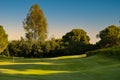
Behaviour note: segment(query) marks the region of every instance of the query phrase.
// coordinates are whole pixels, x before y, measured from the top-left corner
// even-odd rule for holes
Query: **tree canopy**
[[[63,41],[71,43],[74,42],[86,44],[90,44],[89,43],[90,38],[89,37],[85,31],[81,29],[73,29],[73,30],[67,33],[62,37],[63,39]]]
[[[98,36],[101,40],[99,42],[99,46],[100,44],[103,48],[103,46],[106,47],[116,46],[120,45],[120,27],[114,26],[116,25],[112,25],[110,26],[109,26],[103,30],[99,32],[101,33],[98,34]]]
[[[71,55],[72,53],[72,55],[77,54],[84,54],[87,50],[88,52],[88,46],[90,38],[89,37],[86,32],[82,29],[73,29],[73,30],[67,33],[62,37],[63,41],[66,46],[66,53]]]
[[[44,41],[47,37],[47,22],[43,12],[40,8],[38,4],[33,4],[35,5],[32,5],[28,13],[26,18],[23,22],[23,26],[26,32],[26,37],[27,39],[32,41],[33,42],[40,41]]]
[[[8,43],[8,36],[2,26],[0,24],[0,53],[7,47]]]

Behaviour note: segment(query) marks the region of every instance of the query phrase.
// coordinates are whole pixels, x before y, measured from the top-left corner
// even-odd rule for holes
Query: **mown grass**
[[[38,59],[34,59],[14,58],[14,63],[12,58],[0,58],[0,80],[120,80],[120,60],[118,59],[109,58],[105,56],[101,55],[97,55],[89,57],[86,57],[82,55],[82,59],[81,56],[67,56],[55,58]]]
[[[118,59],[120,60],[120,47],[114,47],[110,48],[100,49],[94,51],[90,51],[85,54],[89,57],[90,56],[97,55],[101,55],[105,56],[109,58]]]

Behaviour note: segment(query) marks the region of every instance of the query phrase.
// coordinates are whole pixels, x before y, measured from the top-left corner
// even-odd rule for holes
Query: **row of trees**
[[[89,38],[84,30],[80,29],[73,29],[73,30],[65,34],[62,39],[58,39],[52,38],[51,40],[47,40],[43,42],[38,41],[34,43],[29,42],[31,41],[26,40],[21,37],[21,40],[16,40],[9,42],[7,49],[1,54],[3,54],[7,56],[11,56],[24,57],[54,57],[58,56],[69,55],[82,54],[86,52],[87,51],[89,51],[91,45],[89,43]]]
[[[33,4],[29,11],[27,15],[27,16],[23,22],[23,27],[26,32],[25,34],[25,38],[20,37],[22,38],[20,40],[16,40],[10,41],[8,44],[8,40],[7,35],[1,25],[0,30],[0,51],[2,55],[10,56],[25,57],[53,57],[57,56],[70,55],[83,54],[88,51],[97,49],[102,48],[115,46],[119,46],[120,44],[120,27],[118,27],[114,25],[109,26],[100,32],[97,36],[99,39],[100,37],[100,41],[95,44],[94,45],[89,43],[90,39],[88,35],[87,36],[87,32],[82,29],[74,29],[67,33],[60,39],[51,38],[51,40],[46,40],[47,36],[47,21],[42,10],[40,9],[39,5],[35,4],[34,6]]]
[[[65,34],[62,38],[63,39],[57,39],[53,38],[50,40],[48,40],[41,42],[38,41],[34,43],[30,43],[28,40],[24,39],[21,36],[21,40],[14,40],[9,42],[8,46],[2,53],[2,55],[10,56],[25,57],[53,57],[66,55],[70,55],[83,54],[88,51],[97,49],[102,48],[110,47],[115,46],[120,46],[120,28],[116,26],[112,25],[108,27],[101,31],[100,32],[97,36],[97,38],[98,36],[101,40],[95,44],[94,45],[89,43],[90,38],[89,37],[85,31],[81,29],[74,29],[71,31]]]

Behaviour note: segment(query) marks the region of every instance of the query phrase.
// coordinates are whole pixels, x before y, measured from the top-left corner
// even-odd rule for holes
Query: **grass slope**
[[[99,50],[90,51],[86,53],[88,57],[89,56],[98,55],[102,55],[108,57],[115,58],[120,60],[120,47],[112,47],[112,48],[98,49]]]
[[[82,56],[74,56],[60,57],[56,58],[38,59],[29,59],[19,58],[15,58],[14,62],[13,64],[12,58],[0,58],[0,80],[120,80],[120,61],[117,59],[112,58],[108,58],[104,56],[98,55],[94,56],[88,57],[79,58]]]

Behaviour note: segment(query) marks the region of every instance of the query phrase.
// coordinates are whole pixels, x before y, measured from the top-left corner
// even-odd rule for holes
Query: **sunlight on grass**
[[[32,69],[22,70],[24,71],[10,69],[0,69],[0,72],[3,73],[12,74],[16,74],[29,75],[43,75],[52,74],[65,73],[70,73],[70,71],[61,71],[47,70],[40,70]]]
[[[24,62],[20,63],[22,62],[17,63],[13,62],[15,63],[11,62],[0,62],[0,65],[12,65],[25,64],[35,64],[48,65],[53,65],[55,63],[44,62],[40,62],[28,63],[29,62],[25,63],[27,62],[23,63]]]
[[[53,58],[50,59],[56,59],[54,60],[59,59],[66,59],[75,58],[79,58],[86,57],[86,54],[82,54],[84,55],[80,55],[70,56],[64,56]]]
[[[50,74],[63,73],[69,73],[69,71],[61,71],[49,70],[45,70],[37,69],[39,70],[35,69],[32,69],[20,70],[8,69],[0,68],[0,73],[12,74],[16,74],[29,75],[45,75]],[[45,65],[52,65],[55,63],[45,62],[13,62],[15,63],[8,61],[3,61],[5,62],[0,62],[1,67],[3,65],[19,65],[26,64],[24,65],[29,64],[27,65],[32,64],[35,65],[33,64],[37,64],[40,65],[38,64]]]

